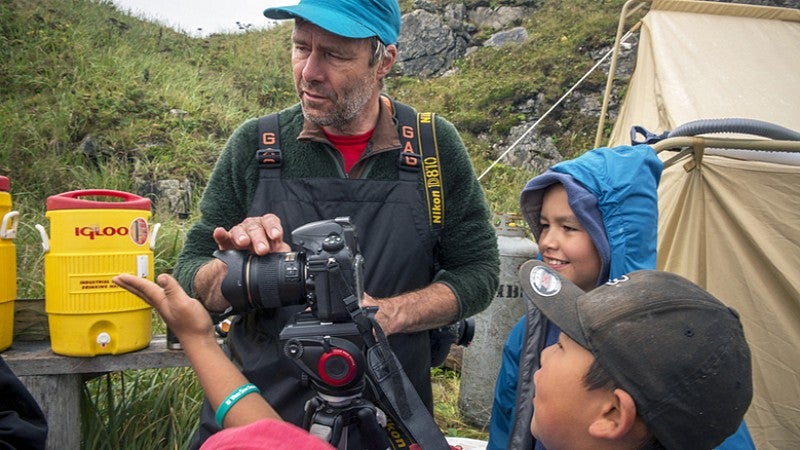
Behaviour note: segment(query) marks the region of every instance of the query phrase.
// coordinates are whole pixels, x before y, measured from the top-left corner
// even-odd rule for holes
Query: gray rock
[[[402,17],[402,32],[399,38],[398,65],[404,75],[424,78],[442,74],[451,68],[453,61],[465,54],[467,45],[466,40],[445,23],[442,16],[420,9],[407,14]]]
[[[511,24],[518,23],[523,19],[529,16],[536,9],[531,7],[511,6],[501,6],[497,8],[483,7],[478,7],[469,12],[469,20],[475,24],[479,28],[490,28],[498,30],[503,29]]]
[[[517,27],[506,31],[502,31],[494,34],[484,42],[483,46],[494,47],[501,47],[508,44],[516,44],[518,45],[524,43],[528,36],[527,30],[523,27]]]
[[[508,151],[503,160],[506,164],[531,170],[535,173],[540,173],[564,159],[555,146],[551,137],[543,136],[535,129],[527,133],[533,122],[527,122],[512,128],[506,143],[502,145],[495,145],[494,148],[499,156],[504,152]]]

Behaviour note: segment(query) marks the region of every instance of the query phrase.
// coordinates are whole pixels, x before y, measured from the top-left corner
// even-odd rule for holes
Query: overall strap
[[[282,165],[282,155],[280,147],[279,128],[278,113],[272,113],[258,118],[258,130],[259,148],[256,155],[260,171],[262,177],[275,178],[280,177],[280,168]]]
[[[398,123],[398,133],[402,146],[402,151],[398,162],[400,178],[405,180],[416,179],[421,169],[422,172],[430,229],[438,233],[444,223],[444,198],[438,146],[435,127],[435,113],[426,112],[416,113],[411,107],[394,101],[394,106]]]

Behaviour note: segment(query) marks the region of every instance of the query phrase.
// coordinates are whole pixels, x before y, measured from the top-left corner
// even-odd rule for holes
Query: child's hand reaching
[[[167,325],[175,334],[184,346],[200,340],[212,339],[216,344],[216,338],[211,317],[203,305],[195,299],[188,296],[176,280],[168,274],[159,275],[157,279],[158,285],[146,279],[127,274],[121,274],[113,278],[113,282],[137,296],[156,309]]]

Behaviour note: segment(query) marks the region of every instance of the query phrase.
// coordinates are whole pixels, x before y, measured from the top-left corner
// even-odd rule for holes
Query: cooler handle
[[[79,209],[87,207],[113,209],[123,207],[130,209],[144,209],[149,210],[151,205],[150,199],[133,194],[129,192],[105,189],[87,189],[66,192],[48,197],[47,202],[48,210],[63,209]],[[119,202],[114,202],[85,199],[81,197],[110,197],[123,200]]]
[[[39,232],[42,240],[42,246],[43,250],[46,254],[50,250],[49,243],[49,238],[45,229],[44,226],[40,225],[41,224],[36,224],[35,227]]]
[[[66,192],[56,195],[59,197],[63,197],[77,199],[90,196],[102,197],[103,196],[120,198],[126,201],[139,200],[144,198],[128,192],[108,189],[87,189],[85,190],[78,190]]]
[[[150,236],[150,249],[155,252],[156,242],[156,238],[161,226],[160,222],[153,225],[152,230]]]
[[[18,218],[19,214],[18,211],[12,211],[5,214],[3,218],[2,223],[0,226],[0,239],[12,239],[16,237],[16,233],[18,224]]]

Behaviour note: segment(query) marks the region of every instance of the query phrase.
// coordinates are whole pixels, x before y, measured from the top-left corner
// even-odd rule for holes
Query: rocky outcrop
[[[402,17],[402,32],[400,37],[397,68],[403,75],[424,78],[443,76],[452,73],[454,62],[480,47],[499,47],[523,44],[527,38],[527,31],[521,24],[536,11],[541,0],[517,0],[500,2],[501,6],[491,7],[484,0],[465,0],[465,3],[430,0],[416,0],[412,6],[413,10]],[[531,93],[531,97],[518,103],[517,111],[528,118],[512,130],[507,138],[491,146],[498,156],[505,153],[504,162],[514,166],[540,171],[559,161],[562,157],[555,147],[552,136],[541,135],[539,131],[531,128],[542,115],[543,100],[538,93]],[[565,111],[597,122],[602,111],[603,94],[595,86],[585,91],[577,86],[558,106],[560,114]],[[608,119],[614,121],[621,99],[620,90],[633,71],[638,36],[634,35],[621,45],[615,73],[616,83],[609,96]],[[717,0],[722,2],[784,7],[800,9],[800,0]],[[601,61],[611,51],[609,47],[586,53],[594,61]],[[598,69],[608,74],[611,58],[606,58]]]
[[[521,23],[536,11],[539,1],[518,1],[514,7],[506,5],[493,8],[486,6],[477,6],[470,9],[463,3],[454,3],[441,6],[430,1],[418,0],[413,3],[413,10],[402,17],[402,31],[398,45],[398,69],[403,75],[424,78],[444,76],[451,72],[454,62],[480,47],[499,47],[523,44],[529,35]],[[491,145],[498,156],[505,151],[504,162],[516,166],[541,171],[562,159],[550,136],[542,136],[538,130],[530,130],[533,119],[514,128],[505,141]],[[598,116],[601,102],[594,93],[585,98],[577,92],[571,101],[587,113]],[[540,109],[543,100],[532,93],[532,98],[519,107],[519,112],[535,119],[543,113]]]
[[[442,74],[451,68],[454,61],[464,55],[467,49],[468,35],[451,25],[457,22],[457,18],[452,18],[450,25],[443,15],[435,14],[423,9],[419,9],[402,16],[402,32],[398,44],[398,65],[403,74],[423,78]]]
[[[466,55],[469,47],[480,45],[497,47],[508,44],[520,44],[527,38],[527,31],[518,25],[535,11],[536,1],[530,1],[530,5],[518,6],[502,6],[495,8],[480,6],[470,10],[462,3],[455,3],[439,6],[431,2],[419,0],[414,3],[414,10],[402,16],[402,31],[399,38],[398,67],[403,75],[425,78],[446,74],[452,67],[454,61]],[[477,31],[496,30],[496,32],[483,42],[476,42],[474,37]]]

